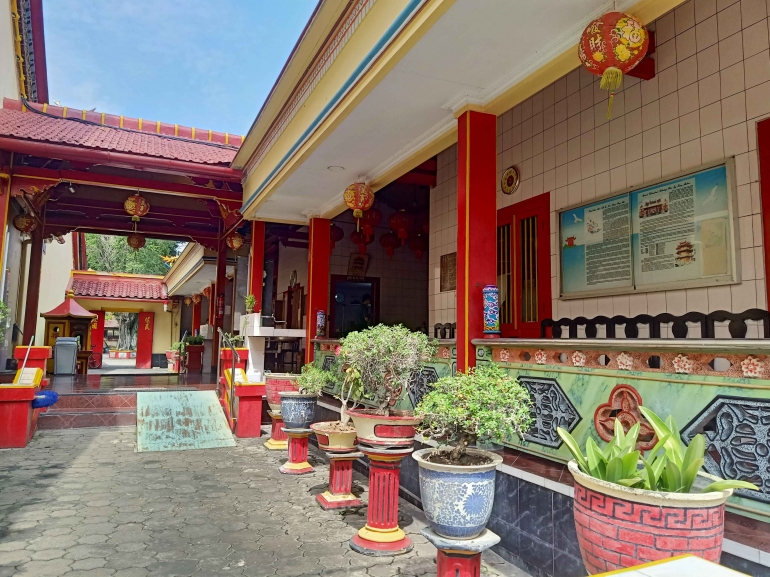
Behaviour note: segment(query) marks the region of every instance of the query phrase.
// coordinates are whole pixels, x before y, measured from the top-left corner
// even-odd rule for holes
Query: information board
[[[737,281],[732,214],[732,169],[727,163],[586,205],[566,210],[560,213],[560,242],[561,294],[562,298],[714,285]]]

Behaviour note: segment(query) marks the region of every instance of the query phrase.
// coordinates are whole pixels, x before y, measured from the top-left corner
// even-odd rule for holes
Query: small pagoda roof
[[[97,315],[85,309],[72,298],[66,298],[65,301],[50,311],[45,313],[41,313],[40,316],[47,319],[50,318],[87,318],[91,319],[97,317]]]

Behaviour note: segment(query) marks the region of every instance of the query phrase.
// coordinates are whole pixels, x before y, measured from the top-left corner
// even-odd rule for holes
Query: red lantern
[[[184,298],[184,304],[189,307],[192,302],[192,298],[188,296]]]
[[[201,295],[199,294],[193,294],[192,299],[193,303],[196,304],[196,305],[201,303],[202,299]]]
[[[353,212],[354,217],[357,219],[357,230],[364,211],[368,210],[372,205],[374,201],[374,194],[369,186],[364,183],[359,182],[350,185],[345,189],[343,196],[345,203]]]
[[[385,233],[380,237],[379,241],[381,245],[385,250],[388,257],[392,259],[395,249],[401,247],[401,242],[398,237],[393,231],[390,231]]]
[[[14,217],[12,222],[14,227],[18,230],[23,233],[30,233],[37,228],[37,220],[30,214],[21,214]]]
[[[417,259],[421,261],[423,254],[427,248],[427,243],[425,238],[422,234],[418,234],[411,237],[408,242],[409,244],[409,248],[414,252]]]
[[[340,241],[344,238],[344,230],[341,228],[333,224],[330,225],[330,230],[331,250],[334,250],[336,243]]]
[[[242,235],[237,232],[231,232],[226,238],[226,243],[229,248],[233,250],[237,250],[241,248],[245,243],[245,239]]]
[[[363,223],[362,229],[364,233],[368,238],[374,235],[374,228],[379,225],[382,219],[382,213],[376,208],[371,208],[364,212],[361,220]]]
[[[146,239],[143,235],[134,233],[127,237],[127,244],[136,251],[137,251],[146,245]]]
[[[366,235],[360,231],[352,231],[350,237],[351,241],[358,246],[359,253],[364,254],[367,252],[366,246],[374,240],[371,238],[367,239]]]
[[[132,221],[137,222],[150,211],[150,205],[143,197],[138,194],[134,194],[126,199],[124,203],[124,210],[132,217]]]
[[[611,91],[608,112],[609,117],[615,90],[620,87],[623,75],[633,69],[646,55],[649,45],[649,34],[643,25],[633,17],[620,12],[610,12],[591,22],[582,34],[578,52],[581,62],[591,73],[602,77],[600,88]]]
[[[212,287],[208,286],[204,288],[202,292],[204,297],[205,297],[208,299],[210,299],[211,293],[211,288]]]
[[[389,220],[390,226],[393,230],[397,231],[398,237],[401,241],[402,246],[409,235],[408,232],[412,225],[412,217],[402,210],[392,215]]]

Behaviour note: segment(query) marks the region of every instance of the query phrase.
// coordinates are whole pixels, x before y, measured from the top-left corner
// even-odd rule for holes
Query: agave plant
[[[673,416],[669,416],[665,422],[652,411],[644,407],[639,408],[655,431],[658,441],[645,459],[636,448],[640,427],[638,423],[632,426],[626,434],[620,420],[615,420],[613,438],[602,451],[590,436],[586,442],[585,456],[574,438],[562,427],[557,428],[557,432],[569,449],[582,472],[595,478],[628,487],[662,492],[689,493],[704,462],[705,438],[698,433],[687,447],[682,443],[680,433]],[[755,484],[741,480],[720,480],[705,487],[701,492],[711,492],[729,489],[746,489],[759,490]]]

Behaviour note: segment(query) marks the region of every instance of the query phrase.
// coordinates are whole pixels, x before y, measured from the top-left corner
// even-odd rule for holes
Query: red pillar
[[[199,332],[201,324],[202,297],[203,295],[194,295],[193,299],[192,312],[192,318],[191,329],[194,336],[198,332]],[[196,296],[199,299],[196,303]]]
[[[29,345],[32,337],[35,334],[38,316],[39,294],[40,288],[43,244],[43,233],[42,226],[38,226],[32,233],[32,238],[26,300],[25,315],[22,344]],[[37,335],[35,344],[43,345],[44,340],[44,335]]]
[[[309,245],[308,282],[306,302],[306,363],[312,362],[314,354],[314,348],[311,341],[316,335],[316,313],[320,310],[327,312],[329,297],[329,275],[331,244],[330,233],[330,220],[321,218],[311,218],[309,229]]]
[[[91,349],[101,354],[104,346],[105,320],[105,311],[101,310],[89,311],[98,316],[92,321],[91,328]]]
[[[265,223],[261,221],[252,221],[251,239],[250,270],[248,288],[249,294],[253,294],[256,300],[254,308],[254,312],[262,312],[262,294],[264,267],[264,252],[265,230]]]
[[[456,301],[457,319],[457,370],[465,372],[475,364],[475,349],[470,340],[483,337],[483,313],[482,290],[485,285],[496,284],[496,116],[468,110],[458,118],[458,210],[457,291]]]
[[[223,323],[224,315],[220,316],[220,303],[224,303],[225,295],[226,279],[227,245],[222,238],[219,245],[219,251],[217,256],[215,285],[212,291],[213,305],[212,303],[213,319],[210,323],[213,327],[212,353],[212,367],[216,367],[219,354],[219,334],[218,329],[223,327]]]

